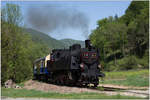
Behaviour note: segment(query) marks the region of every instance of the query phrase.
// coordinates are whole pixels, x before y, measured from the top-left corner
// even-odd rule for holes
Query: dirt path
[[[107,95],[116,95],[118,94],[128,96],[144,97],[144,98],[148,96],[149,95],[149,91],[148,87],[143,87],[139,89],[136,88],[138,87],[132,87],[132,88],[130,87],[109,85],[98,85],[103,88],[103,90],[88,88],[72,87],[65,86],[61,86],[50,84],[40,82],[31,80],[30,80],[26,82],[24,86],[25,89],[33,89],[42,91],[47,92],[51,92],[66,93],[77,93],[88,92],[103,93]],[[140,89],[144,89],[145,90],[140,90]]]

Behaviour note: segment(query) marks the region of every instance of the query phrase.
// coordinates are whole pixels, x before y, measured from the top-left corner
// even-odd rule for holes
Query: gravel
[[[113,88],[111,87],[123,89],[122,91],[101,91],[97,89],[86,88],[74,87],[64,86],[60,86],[52,84],[49,84],[41,82],[30,80],[26,82],[25,83],[23,88],[31,90],[29,89],[33,89],[38,90],[45,92],[50,92],[65,93],[79,93],[88,92],[103,93],[107,95],[114,95],[121,94],[119,95],[129,96],[144,97],[144,98],[148,96],[149,94],[149,88],[143,87],[143,88],[147,90],[137,90],[137,88],[133,90],[133,88],[135,88],[134,86],[131,91],[131,89],[128,89],[132,87],[126,87],[128,86],[122,87],[124,86],[104,85],[98,85],[100,86],[110,88],[108,87]],[[140,87],[139,89],[141,89]]]

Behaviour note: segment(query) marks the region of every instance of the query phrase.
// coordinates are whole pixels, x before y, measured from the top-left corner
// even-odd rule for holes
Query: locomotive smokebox
[[[85,48],[90,48],[92,46],[90,40],[85,40]]]

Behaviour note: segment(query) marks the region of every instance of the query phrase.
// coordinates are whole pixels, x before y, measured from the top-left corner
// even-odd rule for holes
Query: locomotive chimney
[[[91,47],[91,43],[90,40],[85,40],[85,48],[90,48]]]

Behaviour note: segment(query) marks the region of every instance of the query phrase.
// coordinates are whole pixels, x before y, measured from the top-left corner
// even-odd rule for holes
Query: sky
[[[40,1],[14,1],[4,1],[2,3],[2,7],[7,3],[11,3],[16,4],[20,6],[21,10],[24,20],[23,20],[25,25],[24,26],[28,28],[32,28],[45,33],[56,39],[62,39],[69,38],[77,40],[84,40],[88,38],[88,35],[90,35],[92,30],[94,30],[97,26],[97,21],[104,18],[111,16],[115,16],[117,14],[119,17],[125,14],[125,10],[127,9],[131,2],[132,1],[92,1],[94,2],[88,1],[80,1],[76,2],[64,1],[57,2],[51,1],[44,1],[46,2]],[[34,8],[35,6],[35,9],[31,9]]]

